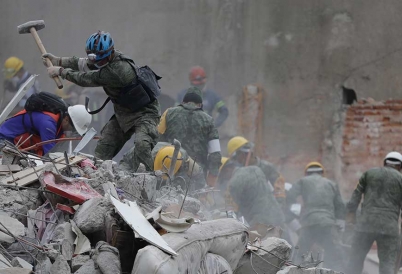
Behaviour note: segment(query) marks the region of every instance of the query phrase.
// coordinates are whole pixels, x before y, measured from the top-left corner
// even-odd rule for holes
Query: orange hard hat
[[[191,84],[196,85],[201,85],[205,83],[206,81],[206,74],[204,69],[200,66],[195,66],[191,68],[190,71],[189,77]]]

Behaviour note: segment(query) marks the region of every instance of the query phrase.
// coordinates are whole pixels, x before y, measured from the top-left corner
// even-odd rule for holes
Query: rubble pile
[[[131,173],[119,167],[114,161],[93,162],[90,158],[79,156],[70,156],[68,160],[58,158],[53,162],[34,167],[28,165],[18,172],[2,174],[0,190],[0,273],[31,273],[46,274],[50,273],[83,274],[95,273],[104,274],[127,273],[198,273],[202,274],[223,273],[271,273],[314,273],[307,269],[287,267],[291,251],[290,245],[284,240],[273,237],[255,241],[249,245],[249,232],[244,224],[232,218],[228,218],[213,220],[212,214],[203,200],[183,190],[180,186],[174,187],[168,184],[162,185],[163,177],[156,173],[139,172]]]

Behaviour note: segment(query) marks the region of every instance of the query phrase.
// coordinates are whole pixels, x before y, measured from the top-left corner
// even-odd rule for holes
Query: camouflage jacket
[[[388,235],[399,235],[398,220],[402,204],[402,176],[397,170],[387,167],[380,167],[368,170],[362,175],[357,186],[352,195],[351,199],[347,205],[347,211],[351,213],[355,213],[364,194],[364,199],[361,208],[361,213],[358,219],[356,227],[356,231],[364,232],[377,233]]]
[[[214,125],[213,118],[206,113],[200,108],[191,103],[187,103],[166,110],[161,119],[158,129],[160,136],[160,141],[172,143],[175,138],[180,141],[182,146],[187,152],[191,158],[197,162],[205,171],[209,171],[213,175],[217,176],[218,174],[221,163],[221,156],[218,131]]]
[[[260,167],[271,184],[274,189],[274,196],[276,197],[277,201],[284,204],[286,195],[285,188],[285,181],[283,177],[278,171],[274,165],[268,161],[262,160],[258,157],[256,157],[256,166]]]
[[[264,174],[260,168],[255,166],[237,168],[229,182],[229,191],[233,201],[237,204],[240,215],[244,216],[248,223],[252,226],[257,224],[274,225],[282,225],[285,219],[282,211],[272,192],[269,188]]]
[[[93,87],[102,86],[107,95],[113,99],[117,98],[122,89],[132,83],[136,76],[135,72],[128,62],[120,59],[122,53],[116,50],[114,58],[104,67],[99,69],[90,70],[86,64],[86,59],[84,58],[73,57],[69,58],[63,57],[61,65],[64,69],[61,76],[66,79],[80,86],[87,87]],[[138,115],[148,115],[158,117],[160,116],[160,109],[158,101],[156,100],[142,108],[136,112],[131,112],[131,110],[121,106],[114,104],[114,109],[117,120],[120,126],[125,133],[135,125],[135,121],[138,120]]]
[[[303,227],[314,225],[322,225],[320,226],[333,225],[336,223],[336,219],[345,219],[345,205],[343,201],[337,184],[322,176],[317,174],[312,174],[301,179],[295,183],[287,194],[287,200],[289,204],[295,203],[298,196],[302,196],[303,200],[303,208],[301,214],[301,223]]]

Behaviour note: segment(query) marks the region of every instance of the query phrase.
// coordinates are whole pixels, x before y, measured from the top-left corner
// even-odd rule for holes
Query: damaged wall
[[[296,4],[290,0],[253,1],[235,0],[193,0],[148,1],[144,0],[100,1],[90,0],[78,3],[71,1],[44,1],[3,0],[0,12],[0,38],[1,44],[0,61],[15,54],[25,60],[28,69],[41,75],[39,79],[44,89],[50,91],[54,90],[54,84],[46,75],[33,39],[27,35],[18,35],[16,26],[28,20],[44,19],[47,27],[39,33],[48,51],[63,56],[84,55],[84,44],[88,35],[99,29],[110,31],[116,41],[116,47],[133,57],[139,64],[148,64],[163,76],[162,85],[164,92],[173,96],[188,84],[187,73],[190,66],[199,64],[205,67],[209,76],[209,85],[222,94],[228,103],[231,114],[221,131],[223,141],[236,134],[237,96],[245,84],[258,83],[266,89],[264,112],[264,136],[267,157],[278,165],[288,181],[293,181],[302,176],[305,163],[322,158],[321,144],[326,131],[330,130],[333,117],[340,107],[340,88],[342,84],[357,91],[358,97],[372,97],[378,100],[399,97],[402,93],[400,89],[402,68],[401,39],[402,18],[399,13],[402,7],[402,2],[397,0],[380,1],[370,0],[345,1],[329,1],[307,0]]]
[[[361,100],[356,104],[346,107],[343,112],[340,119],[336,130],[332,136],[332,140],[338,140],[326,146],[328,155],[332,155],[326,159],[335,159],[333,166],[329,171],[329,175],[336,178],[340,185],[342,192],[349,198],[363,172],[371,168],[383,165],[383,160],[386,154],[392,151],[402,151],[402,141],[400,137],[402,133],[402,100],[390,100],[378,102],[371,99],[366,100]],[[330,138],[326,142],[332,142]]]

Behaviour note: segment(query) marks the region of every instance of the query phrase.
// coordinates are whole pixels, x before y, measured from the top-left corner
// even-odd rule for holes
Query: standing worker
[[[202,110],[203,100],[201,91],[195,87],[190,87],[179,106],[167,109],[163,114],[158,129],[160,136],[160,140],[166,142],[173,143],[173,140],[176,139],[181,142],[182,147],[187,151],[188,155],[202,167],[207,178],[207,183],[210,187],[215,185],[221,163],[221,152],[218,131],[214,125],[213,118]]]
[[[135,142],[133,171],[137,169],[142,162],[148,172],[153,170],[151,151],[156,144],[157,132],[156,128],[160,118],[160,106],[155,94],[138,81],[139,74],[137,72],[138,68],[130,58],[114,48],[114,42],[110,34],[99,30],[88,38],[86,44],[86,51],[89,58],[65,57],[57,57],[49,53],[43,55],[44,58],[49,58],[54,66],[48,68],[49,77],[60,76],[82,87],[93,87],[102,86],[104,90],[113,103],[115,114],[103,128],[101,132],[101,138],[98,142],[95,151],[95,156],[104,160],[112,159],[122,148],[135,132]]]
[[[325,251],[324,266],[339,271],[343,267],[342,258],[342,252],[339,245],[339,241],[338,232],[339,228],[337,224],[344,225],[345,211],[345,205],[340,194],[337,184],[324,177],[324,167],[318,162],[310,162],[305,169],[305,176],[293,185],[287,195],[287,200],[288,204],[296,203],[296,197],[301,196],[303,200],[303,208],[301,218],[301,230],[298,244],[300,257],[295,259],[299,264],[302,256],[307,254],[315,243],[321,246]]]
[[[227,118],[229,113],[228,109],[225,105],[224,101],[222,99],[216,92],[212,90],[207,88],[207,79],[205,71],[201,66],[195,66],[190,69],[189,78],[191,86],[199,88],[203,94],[203,110],[211,116],[213,116],[214,109],[218,112],[218,116],[215,120],[215,125],[217,128],[220,127]],[[176,104],[180,104],[182,101],[188,89],[183,89],[178,95]]]
[[[0,107],[4,108],[8,103],[15,95],[21,86],[32,74],[24,69],[24,62],[20,59],[16,57],[12,56],[5,61],[3,70],[5,79],[4,82],[4,91],[1,102]],[[23,109],[26,101],[31,95],[40,91],[39,86],[37,81],[35,81],[34,85],[28,90],[25,96],[21,99],[16,108],[12,113],[14,114]]]
[[[373,168],[367,171],[361,176],[358,184],[352,195],[351,199],[347,205],[347,222],[351,224],[355,224],[355,213],[364,194],[364,199],[361,207],[362,209],[355,228],[355,232],[352,241],[352,246],[346,273],[351,274],[361,274],[365,258],[375,240],[376,241],[379,261],[379,273],[384,274],[393,274],[397,256],[399,239],[398,219],[402,206],[402,176],[400,173],[402,166],[402,155],[397,152],[389,152],[384,160],[384,167]]]

